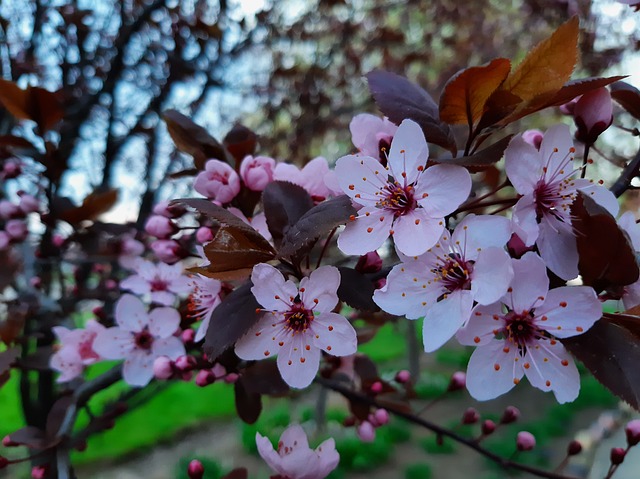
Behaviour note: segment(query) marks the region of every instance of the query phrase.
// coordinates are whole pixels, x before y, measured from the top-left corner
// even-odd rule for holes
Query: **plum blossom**
[[[83,371],[86,366],[98,362],[101,358],[99,354],[94,351],[93,346],[97,334],[105,330],[104,326],[94,320],[89,320],[84,329],[79,328],[70,330],[67,328],[58,326],[53,328],[53,332],[61,343],[59,349],[52,355],[50,363],[51,368],[61,373],[57,380],[59,382],[67,382],[79,376]]]
[[[508,291],[501,300],[490,305],[479,305],[475,308],[466,326],[458,332],[457,337],[462,344],[477,346],[470,359],[467,372],[467,388],[472,396],[479,400],[489,400],[509,391],[526,375],[531,385],[544,391],[553,391],[559,403],[572,402],[578,395],[580,384],[578,371],[573,360],[562,344],[556,338],[572,337],[588,330],[601,317],[601,305],[593,289],[586,286],[562,287],[549,290],[549,283],[544,262],[534,253],[528,252],[519,260],[513,260],[514,278]]]
[[[625,212],[618,220],[618,224],[627,234],[632,247],[636,253],[636,257],[640,252],[640,225],[636,223],[635,217],[632,212]],[[622,298],[621,299],[626,310],[640,304],[640,278],[639,280],[623,288]]]
[[[560,124],[552,127],[544,134],[539,151],[528,143],[520,136],[513,138],[505,152],[505,165],[507,176],[521,197],[515,205],[512,218],[514,231],[527,246],[537,245],[538,249],[548,268],[563,279],[574,279],[578,274],[578,256],[575,237],[571,224],[570,208],[579,190],[591,197],[615,216],[618,209],[618,204],[613,194],[602,186],[593,184],[590,180],[577,178],[580,169],[573,166],[575,151],[568,126]]]
[[[117,302],[115,308],[115,318],[117,326],[109,328],[99,333],[94,340],[94,350],[104,358],[113,360],[124,359],[123,378],[129,385],[141,387],[147,385],[154,376],[154,362],[158,357],[165,356],[174,361],[179,357],[185,355],[185,350],[181,340],[173,335],[179,327],[180,321],[180,314],[174,308],[162,307],[153,309],[147,313],[145,306],[137,297],[125,293]]]
[[[349,127],[352,137],[352,142],[362,155],[374,158],[378,158],[384,166],[387,162],[387,155],[389,151],[393,137],[399,127],[386,118],[381,118],[371,114],[364,113],[356,115],[351,121]]]
[[[141,260],[140,256],[144,253],[145,247],[143,243],[135,239],[134,234],[125,234],[120,238],[119,245],[119,252],[118,261],[119,265],[128,270],[134,270],[136,266],[137,262]]]
[[[194,319],[201,322],[194,339],[197,342],[203,339],[207,331],[213,310],[221,303],[220,293],[222,289],[221,281],[198,274],[192,278],[192,282],[194,289],[189,298],[188,308],[191,315]]]
[[[404,120],[397,130],[392,142],[386,167],[381,165],[379,160],[368,156],[350,155],[338,159],[335,169],[341,189],[361,206],[357,216],[353,216],[338,239],[338,246],[347,255],[361,255],[379,248],[389,236],[393,235],[397,250],[406,255],[420,255],[435,244],[444,230],[444,217],[454,211],[468,196],[471,186],[469,171],[459,166],[449,165],[437,165],[426,168],[428,156],[428,146],[421,128],[411,120]]]
[[[573,114],[577,128],[576,137],[579,141],[586,143],[592,143],[596,141],[599,135],[611,125],[613,120],[613,106],[611,96],[607,88],[602,87],[586,93],[580,97],[575,106]]]
[[[150,295],[151,301],[165,306],[172,305],[177,295],[190,293],[191,288],[189,278],[183,274],[183,269],[181,265],[169,265],[162,263],[154,263],[144,260],[139,260],[135,266],[135,274],[125,279],[120,283],[120,287],[125,290],[128,290],[138,295]]]
[[[205,165],[205,171],[199,173],[194,182],[194,188],[197,192],[210,199],[218,203],[223,204],[229,203],[239,193],[241,186],[239,176],[231,166],[221,161],[214,159],[209,159]]]
[[[254,157],[249,155],[242,160],[240,167],[240,175],[245,185],[250,189],[254,191],[263,191],[267,184],[273,181],[273,174],[276,166],[276,162],[273,158],[261,156]]]
[[[254,266],[251,277],[253,285],[251,290],[259,304],[264,308],[260,320],[236,343],[235,352],[240,358],[248,360],[259,360],[277,355],[277,366],[285,382],[295,388],[306,388],[313,380],[318,370],[322,350],[334,356],[344,356],[354,354],[357,348],[356,332],[348,320],[341,315],[331,312],[338,302],[337,290],[340,283],[340,274],[337,268],[330,266],[323,266],[312,272],[310,276],[302,279],[298,288],[292,280],[286,280],[280,271],[272,266],[263,263]]]
[[[188,255],[187,251],[176,241],[171,239],[158,239],[151,243],[150,247],[156,257],[161,261],[167,264],[173,265]]]
[[[292,164],[282,163],[277,164],[273,173],[273,179],[279,181],[285,181],[296,184],[302,187],[313,197],[319,200],[322,200],[330,196],[332,192],[329,187],[325,184],[325,177],[331,173],[326,159],[322,157],[317,157],[310,161],[301,169]]]
[[[338,466],[340,457],[335,447],[334,439],[330,438],[322,443],[313,451],[309,446],[305,432],[300,425],[290,425],[282,434],[278,442],[278,447],[276,451],[268,438],[263,436],[257,431],[256,436],[256,443],[259,454],[272,470],[277,473],[280,477],[288,479],[323,479]]]
[[[445,231],[436,244],[421,256],[401,257],[403,261],[392,269],[383,288],[375,291],[374,300],[384,311],[412,319],[423,317],[423,339],[425,351],[430,352],[435,351],[453,336],[468,320],[475,302],[485,305],[498,301],[506,292],[513,277],[512,261],[503,247],[512,235],[509,220],[503,217],[483,215],[467,215],[451,234]]]

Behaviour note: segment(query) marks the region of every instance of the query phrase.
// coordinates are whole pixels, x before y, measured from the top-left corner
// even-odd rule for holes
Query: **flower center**
[[[153,344],[154,338],[145,327],[142,332],[135,333],[134,342],[137,348],[145,350],[150,350]]]
[[[379,156],[379,160],[382,165],[386,167],[387,165],[387,156],[391,146],[392,137],[388,136],[383,136],[379,139],[378,146]]]
[[[537,220],[540,221],[544,215],[549,214],[561,221],[566,222],[570,221],[570,207],[575,195],[575,189],[567,189],[564,182],[558,183],[547,183],[543,180],[539,180],[535,189],[535,199]],[[563,189],[567,190],[563,194]]]
[[[530,312],[519,314],[510,311],[505,317],[506,325],[504,331],[507,340],[517,345],[522,350],[526,349],[526,345],[531,341],[537,338],[541,337],[541,332],[533,323],[533,316]]]
[[[397,217],[402,216],[415,209],[417,205],[417,201],[414,198],[414,189],[412,185],[410,185],[403,187],[396,181],[392,182],[390,181],[380,193],[378,193],[384,196],[378,201],[377,206],[392,212]]]
[[[150,282],[151,291],[155,292],[158,291],[163,291],[167,290],[168,285],[166,281],[156,278]]]
[[[440,282],[441,286],[449,293],[458,290],[468,290],[471,286],[471,280],[470,276],[473,271],[473,261],[467,261],[458,253],[451,253],[441,259],[442,265],[432,270],[436,277],[435,281]]]
[[[97,360],[101,357],[93,350],[93,342],[97,334],[92,334],[90,338],[84,341],[79,344],[78,352],[82,360],[86,361],[87,360]]]
[[[305,308],[301,302],[292,305],[290,310],[284,313],[286,323],[286,328],[295,332],[303,332],[307,330],[314,318],[314,315],[312,311]]]

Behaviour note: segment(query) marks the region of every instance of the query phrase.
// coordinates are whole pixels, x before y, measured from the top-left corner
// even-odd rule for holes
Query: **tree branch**
[[[625,168],[618,179],[616,181],[611,187],[610,190],[616,197],[619,197],[630,187],[632,179],[640,174],[640,148],[635,157]]]

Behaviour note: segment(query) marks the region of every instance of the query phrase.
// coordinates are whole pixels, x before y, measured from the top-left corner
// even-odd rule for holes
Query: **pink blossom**
[[[273,179],[279,181],[285,181],[296,184],[302,187],[313,197],[317,199],[324,199],[330,196],[332,192],[325,183],[325,178],[330,172],[326,158],[318,157],[310,161],[301,169],[292,164],[282,163],[278,163],[273,174]]]
[[[263,191],[267,184],[273,181],[274,170],[276,167],[276,162],[273,158],[261,156],[254,157],[249,155],[244,158],[240,166],[240,175],[244,183],[250,190],[257,191]]]
[[[567,125],[556,125],[549,129],[544,135],[539,151],[524,141],[522,136],[515,137],[505,151],[505,165],[507,176],[521,197],[516,204],[513,211],[513,231],[522,239],[527,247],[536,244],[541,255],[550,270],[563,279],[574,279],[578,274],[578,256],[575,237],[571,224],[570,208],[579,190],[590,196],[615,216],[618,208],[617,200],[609,190],[586,179],[580,179],[578,173],[581,169],[573,166],[575,148]]]
[[[330,266],[323,266],[312,272],[310,276],[302,279],[298,289],[292,280],[286,280],[281,272],[272,266],[263,263],[254,266],[251,277],[253,285],[251,290],[258,302],[264,309],[258,322],[236,343],[235,352],[241,359],[252,360],[264,359],[277,355],[277,366],[285,382],[295,388],[306,388],[313,380],[318,370],[322,350],[334,356],[344,356],[354,354],[357,348],[356,332],[347,319],[331,311],[338,303],[337,291],[340,281],[340,274],[337,268]]]
[[[214,237],[211,228],[205,227],[201,227],[197,229],[196,234],[196,239],[200,244],[204,244],[211,241]]]
[[[375,441],[376,434],[374,425],[370,422],[365,420],[358,425],[356,429],[356,433],[359,439],[363,442],[367,443]]]
[[[187,210],[181,205],[171,204],[171,201],[163,201],[156,204],[153,208],[153,212],[154,214],[163,216],[167,218],[177,218],[183,215]]]
[[[387,277],[386,285],[374,293],[374,300],[384,311],[411,319],[416,319],[424,316],[423,329],[423,339],[425,351],[430,352],[435,351],[453,336],[468,320],[475,302],[487,305],[499,300],[506,291],[513,277],[511,260],[503,247],[511,236],[510,222],[504,217],[482,215],[469,215],[464,218],[451,235],[446,231],[436,244],[421,256],[400,257],[404,261],[394,267]]]
[[[459,331],[457,337],[462,344],[477,346],[469,362],[467,373],[467,388],[472,396],[479,400],[492,399],[510,390],[526,375],[531,385],[544,391],[553,391],[557,400],[561,403],[573,401],[577,397],[580,385],[578,371],[573,360],[562,344],[554,338],[566,338],[586,332],[601,316],[601,306],[593,289],[585,286],[563,287],[550,290],[545,263],[534,253],[528,252],[519,260],[513,260],[514,278],[508,292],[500,301],[487,306],[479,305],[475,308],[467,326]]]
[[[19,209],[25,214],[33,213],[38,211],[40,207],[40,203],[34,196],[24,193],[20,194]]]
[[[24,216],[20,209],[18,205],[15,204],[8,200],[0,200],[0,218],[7,220],[7,219]]]
[[[5,250],[10,244],[11,239],[7,233],[3,231],[0,231],[0,251]]]
[[[609,127],[613,120],[613,106],[611,96],[607,88],[602,87],[591,91],[582,95],[575,105],[573,115],[577,127],[576,138],[583,143],[591,143],[595,142],[599,135]]]
[[[517,434],[516,443],[517,449],[520,451],[527,451],[531,450],[535,447],[536,443],[535,437],[530,432],[526,431],[522,431]]]
[[[151,215],[148,219],[145,225],[145,230],[149,235],[164,239],[168,238],[177,232],[177,228],[175,224],[168,218],[164,216],[158,215]]]
[[[150,295],[152,301],[165,306],[172,305],[177,295],[188,293],[191,289],[189,278],[183,274],[183,269],[181,265],[169,265],[162,263],[154,263],[144,260],[140,260],[136,265],[135,274],[125,279],[120,283],[120,287],[125,290],[128,290],[138,295]]]
[[[192,282],[194,289],[189,298],[189,312],[196,321],[202,321],[195,336],[195,341],[197,342],[203,339],[207,331],[213,310],[221,303],[220,295],[222,283],[218,280],[201,275],[197,275],[192,278]]]
[[[150,244],[151,249],[157,258],[161,261],[167,264],[175,264],[186,256],[187,252],[181,247],[179,243],[174,240],[170,240],[158,239]]]
[[[50,363],[51,368],[61,373],[57,381],[60,382],[67,382],[79,376],[87,365],[93,364],[101,359],[99,354],[93,349],[94,341],[98,333],[105,330],[104,326],[93,320],[89,320],[84,329],[76,329],[70,330],[64,327],[54,327],[53,332],[61,343],[58,350],[52,355]]]
[[[195,460],[190,461],[189,466],[188,464],[187,472],[189,479],[202,479],[204,475],[205,470],[203,465],[202,465],[201,461],[193,459]]]
[[[6,179],[10,179],[18,177],[22,172],[22,167],[20,162],[16,160],[6,160],[3,165],[2,173],[1,176]]]
[[[173,336],[180,323],[180,315],[176,309],[165,307],[156,308],[147,313],[146,308],[140,300],[134,296],[127,294],[121,296],[115,307],[115,317],[117,325],[98,334],[94,342],[94,348],[103,358],[116,360],[124,358],[123,378],[129,385],[141,387],[147,385],[154,376],[154,362],[158,357],[166,356],[173,361],[185,354],[185,349],[179,338]]]
[[[194,183],[194,189],[199,193],[212,200],[221,204],[229,203],[239,192],[241,187],[239,176],[231,166],[226,163],[215,159],[211,159],[206,162],[204,171],[198,174]]]
[[[118,257],[118,262],[123,269],[134,270],[136,264],[139,260],[145,249],[144,244],[134,238],[133,235],[124,235],[120,240],[120,253]]]
[[[421,254],[434,245],[444,231],[444,217],[455,210],[468,196],[471,186],[471,180],[468,171],[462,167],[450,165],[436,165],[425,169],[428,157],[428,147],[421,128],[412,120],[404,120],[398,129],[392,142],[387,166],[383,167],[377,158],[353,155],[342,157],[336,162],[336,171],[340,185],[345,193],[361,206],[356,217],[352,218],[338,239],[338,247],[347,255],[361,255],[379,248],[389,236],[393,235],[397,250],[404,254],[412,256]]]
[[[349,127],[352,137],[352,142],[362,155],[378,159],[385,166],[387,162],[387,155],[390,149],[392,140],[398,128],[398,126],[391,122],[386,118],[380,118],[374,115],[364,113],[357,115],[351,120]]]
[[[12,240],[19,241],[23,241],[27,238],[28,234],[28,230],[27,225],[24,220],[14,219],[6,222],[5,227],[6,233],[10,236]]]
[[[309,447],[306,434],[300,425],[290,425],[279,438],[277,452],[268,438],[263,436],[257,431],[256,436],[256,443],[259,454],[271,469],[282,477],[289,479],[323,479],[338,466],[340,456],[336,450],[333,437],[321,443],[314,451]]]

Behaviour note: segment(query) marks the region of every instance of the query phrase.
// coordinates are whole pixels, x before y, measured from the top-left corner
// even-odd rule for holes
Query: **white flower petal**
[[[571,402],[577,398],[580,387],[580,379],[578,371],[573,360],[562,344],[558,341],[544,338],[537,341],[536,346],[527,346],[527,352],[523,358],[524,362],[525,373],[531,385],[544,391],[552,390],[559,403]]]
[[[576,239],[572,232],[567,228],[560,228],[545,216],[540,223],[540,233],[536,243],[540,253],[547,267],[562,279],[569,280],[576,278],[579,274],[578,267],[578,255]]]
[[[153,336],[164,338],[171,336],[178,328],[180,324],[180,314],[175,308],[160,307],[152,310],[149,314],[149,321],[148,325],[149,331]]]
[[[502,249],[495,247],[490,247],[480,252],[474,265],[471,277],[471,290],[473,294],[473,299],[479,303],[484,305],[496,302],[505,294],[514,276],[511,257]]]
[[[542,175],[542,164],[539,151],[535,147],[528,143],[519,135],[512,139],[504,153],[505,161],[505,170],[508,178],[518,193],[524,195],[532,195],[536,184]]]
[[[562,287],[553,289],[549,291],[543,304],[535,310],[536,325],[540,328],[548,331],[556,337],[563,338],[574,336],[587,331],[602,315],[602,306],[595,292],[591,287],[582,286]]]
[[[331,311],[337,305],[338,301],[337,290],[340,285],[341,278],[339,270],[335,267],[331,266],[323,266],[313,271],[310,276],[302,279],[300,283],[300,296],[304,305],[308,309],[312,309],[317,312]]]
[[[93,348],[95,352],[105,359],[122,359],[128,356],[135,346],[133,333],[116,327],[111,327],[97,334],[93,344]]]
[[[284,344],[278,354],[277,362],[278,368],[284,381],[290,386],[294,388],[304,388],[310,385],[317,373],[319,367],[320,355],[320,350],[312,345],[312,336],[308,334],[296,334],[289,342]]]
[[[254,296],[260,305],[267,310],[274,311],[284,311],[288,310],[290,305],[298,294],[298,287],[290,280],[286,280],[280,271],[274,267],[265,263],[261,263],[254,266],[252,271],[251,278],[253,285],[251,289]]]
[[[128,331],[139,332],[147,325],[149,320],[145,305],[143,304],[141,300],[134,296],[129,294],[123,294],[115,305],[115,318],[118,325],[123,329]]]
[[[510,287],[510,291],[505,295],[505,303],[514,311],[518,314],[529,311],[534,307],[541,305],[548,291],[549,280],[548,279],[544,262],[539,256],[532,252],[527,252],[521,259],[512,261],[514,276]]]
[[[388,164],[393,175],[402,186],[414,183],[425,167],[428,159],[429,152],[427,143],[425,139],[423,131],[417,123],[409,119],[405,119],[400,125],[394,135],[388,157]]]
[[[144,387],[150,382],[154,375],[153,370],[153,364],[155,357],[151,354],[145,351],[138,350],[134,350],[126,359],[123,366],[123,378],[126,383],[132,386],[140,387]]]
[[[444,221],[441,219],[430,219],[423,209],[419,208],[402,215],[397,218],[392,227],[394,231],[393,237],[396,248],[405,255],[414,256],[422,255],[437,242],[444,230]]]
[[[455,291],[428,309],[423,324],[423,338],[424,348],[426,352],[432,352],[436,350],[446,343],[463,325],[470,317],[473,305],[473,299],[471,291]]]
[[[479,305],[474,308],[466,325],[457,332],[456,338],[462,345],[480,346],[493,341],[495,334],[505,326],[505,322],[502,318],[503,313],[502,308],[502,303],[498,302],[485,306]]]
[[[430,217],[434,218],[442,218],[451,213],[467,199],[471,188],[471,178],[469,173],[465,168],[454,165],[435,165],[426,169],[420,177],[415,188],[415,196],[420,206],[422,206]]]
[[[241,359],[250,360],[259,360],[271,357],[277,355],[281,347],[281,343],[290,342],[290,334],[285,331],[283,324],[283,319],[282,314],[269,312],[265,312],[259,321],[236,342],[235,348],[235,352]]]
[[[330,312],[325,312],[314,319],[311,325],[311,329],[313,346],[321,349],[334,356],[347,356],[353,354],[357,351],[357,338],[356,331],[348,320],[341,315]]]
[[[476,349],[470,359],[467,370],[466,386],[471,396],[480,401],[493,399],[511,390],[524,374],[522,363],[522,358],[519,357],[517,348],[502,340],[492,340],[491,342]]]
[[[345,228],[340,235],[338,239],[338,246],[341,251],[348,255],[362,255],[380,248],[388,237],[394,219],[393,214],[382,209],[365,207],[359,210],[359,216],[354,220],[347,223]]]

